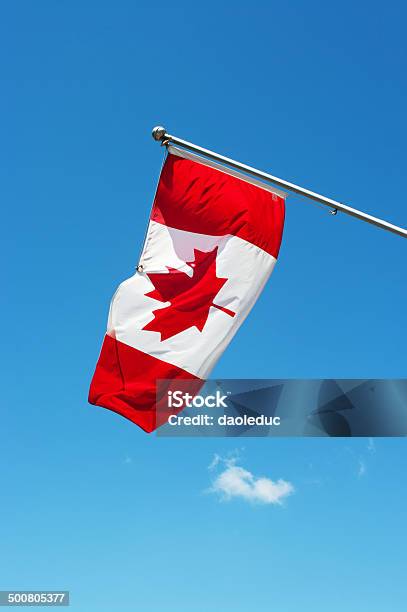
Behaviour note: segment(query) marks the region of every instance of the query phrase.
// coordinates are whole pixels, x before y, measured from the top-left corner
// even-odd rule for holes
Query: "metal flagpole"
[[[154,140],[158,141],[165,145],[172,143],[202,155],[211,159],[228,165],[255,177],[272,183],[289,191],[313,200],[330,208],[333,215],[340,211],[401,236],[407,239],[407,229],[400,227],[329,198],[274,176],[270,174],[211,151],[167,133],[165,127],[158,126],[153,129],[152,134]]]

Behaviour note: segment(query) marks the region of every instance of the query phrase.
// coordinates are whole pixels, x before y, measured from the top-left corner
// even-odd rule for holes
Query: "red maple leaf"
[[[215,297],[228,279],[216,277],[216,258],[218,246],[211,251],[203,252],[194,248],[194,261],[185,262],[193,268],[192,277],[184,272],[167,266],[168,273],[151,273],[147,275],[156,288],[145,295],[162,302],[172,302],[169,306],[153,311],[154,318],[142,329],[161,333],[161,341],[173,336],[184,330],[194,326],[202,332],[208,318],[210,308],[214,307],[233,317],[236,313],[226,308],[214,304]]]

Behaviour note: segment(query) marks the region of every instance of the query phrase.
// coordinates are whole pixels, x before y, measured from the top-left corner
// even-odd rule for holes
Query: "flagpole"
[[[165,128],[161,126],[157,126],[152,131],[152,135],[155,140],[165,145],[172,143],[194,152],[242,171],[248,174],[276,185],[284,189],[315,201],[330,208],[333,215],[340,211],[386,230],[407,238],[407,229],[395,225],[389,222],[373,216],[327,197],[319,194],[257,169],[194,144],[167,133]]]

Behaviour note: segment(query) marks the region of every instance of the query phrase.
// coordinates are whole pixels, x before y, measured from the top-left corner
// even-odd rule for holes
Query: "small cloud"
[[[266,477],[256,477],[249,471],[235,464],[238,458],[234,457],[227,459],[223,459],[219,456],[215,455],[216,458],[215,467],[222,463],[224,467],[223,471],[217,475],[213,482],[209,492],[217,494],[221,500],[228,501],[234,498],[240,498],[253,503],[281,505],[284,499],[294,492],[294,488],[291,483],[282,479],[274,481]],[[213,465],[214,461],[210,464]]]
[[[215,453],[213,458],[211,462],[208,467],[208,470],[213,470],[219,463],[222,459],[221,459],[220,455],[219,455]]]
[[[123,462],[125,464],[131,464],[132,462],[132,458],[128,456],[126,456]]]
[[[376,447],[374,438],[370,437],[368,439],[367,450],[372,453],[376,452]]]
[[[366,465],[363,459],[359,459],[358,468],[357,474],[359,478],[363,477],[366,473]]]
[[[225,458],[220,455],[215,453],[211,462],[208,466],[208,470],[211,471],[215,469],[219,464],[223,464],[228,466],[235,465],[237,461],[238,461],[240,457],[240,452],[238,448],[234,450],[229,452]]]

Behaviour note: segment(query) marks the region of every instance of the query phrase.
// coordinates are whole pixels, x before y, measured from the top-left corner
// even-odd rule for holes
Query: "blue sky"
[[[204,2],[39,2],[4,3],[0,23],[2,140],[0,170],[3,211],[3,335],[0,470],[0,589],[71,589],[72,609],[78,612],[155,612],[280,611],[401,611],[406,604],[405,440],[257,439],[167,439],[148,436],[118,415],[87,405],[87,391],[105,328],[109,301],[117,285],[134,271],[163,154],[149,136],[152,126],[163,122],[169,131],[397,223],[407,226],[405,186],[406,100],[406,8],[402,2]],[[294,197],[288,200],[286,228],[279,263],[262,297],[213,372],[217,377],[406,377],[406,241],[341,214],[333,218],[325,210]],[[230,458],[253,475],[291,483],[295,491],[279,506],[236,497],[225,501],[209,490],[228,463],[207,470],[215,454]]]

